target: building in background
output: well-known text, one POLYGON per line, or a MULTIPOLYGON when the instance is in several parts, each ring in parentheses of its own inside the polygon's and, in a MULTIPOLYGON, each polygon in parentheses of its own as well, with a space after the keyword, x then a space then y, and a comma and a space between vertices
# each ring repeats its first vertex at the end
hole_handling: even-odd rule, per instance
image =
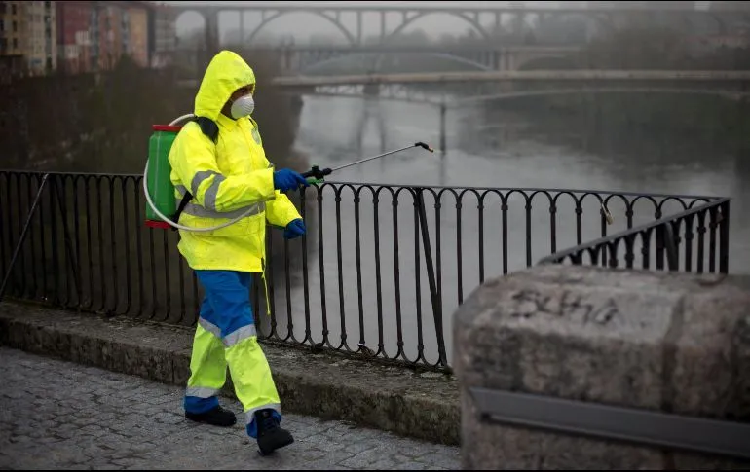
POLYGON ((144 8, 137 8, 131 5, 126 12, 127 20, 129 24, 128 28, 129 36, 127 39, 126 54, 129 54, 136 64, 142 67, 149 67, 149 44, 148 25, 149 13, 153 14, 153 12, 144 8))
POLYGON ((17 2, 0 2, 0 68, 15 75, 42 75, 54 69, 56 64, 56 44, 57 40, 55 30, 56 2, 48 1, 22 1, 17 2))
POLYGON ((152 53, 150 63, 151 67, 160 68, 169 65, 177 46, 177 39, 175 23, 176 17, 173 9, 164 3, 154 4, 153 13, 149 26, 149 37, 151 41, 149 49, 152 53))
POLYGON ((68 73, 79 73, 89 71, 92 65, 90 61, 93 45, 91 28, 95 1, 57 1, 57 40, 58 66, 68 73))
POLYGON ((72 73, 109 70, 114 67, 125 54, 141 67, 149 67, 152 61, 153 43, 158 43, 157 39, 152 37, 160 30, 171 29, 174 41, 174 21, 164 14, 165 7, 157 9, 153 2, 137 1, 67 1, 58 3, 58 46, 59 56, 66 69, 72 73), (162 25, 152 33, 151 23, 162 25), (166 18, 160 21, 155 17, 166 18))
POLYGON ((0 72, 3 76, 23 74, 26 69, 25 58, 25 54, 27 46, 28 36, 25 11, 26 2, 20 2, 0 1, 0 72))
POLYGON ((69 0, 64 1, 0 1, 0 73, 16 75, 35 75, 44 74, 59 68, 68 73, 79 73, 108 70, 112 68, 127 54, 139 67, 162 67, 168 64, 172 54, 176 48, 175 14, 167 4, 143 1, 109 1, 69 0))
POLYGON ((48 1, 30 1, 24 2, 26 9, 25 13, 27 32, 26 49, 24 53, 29 72, 34 75, 42 75, 55 69, 57 60, 56 13, 56 2, 48 1))
POLYGON ((91 61, 94 66, 95 71, 99 71, 112 69, 118 62, 123 52, 123 40, 124 36, 129 36, 129 32, 123 30, 123 8, 115 2, 95 2, 92 35, 93 46, 92 51, 91 61))

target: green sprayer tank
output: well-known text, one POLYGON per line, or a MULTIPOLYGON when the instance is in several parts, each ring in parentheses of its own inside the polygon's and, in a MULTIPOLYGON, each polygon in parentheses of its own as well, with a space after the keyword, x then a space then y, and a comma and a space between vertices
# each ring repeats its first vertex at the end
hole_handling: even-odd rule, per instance
MULTIPOLYGON (((156 208, 166 216, 171 216, 176 212, 175 189, 171 182, 170 177, 171 168, 169 162, 169 153, 173 142, 181 126, 152 125, 153 132, 149 140, 149 145, 147 171, 147 189, 156 208)), ((171 227, 146 203, 145 214, 146 218, 145 225, 154 228, 168 229, 171 227)))

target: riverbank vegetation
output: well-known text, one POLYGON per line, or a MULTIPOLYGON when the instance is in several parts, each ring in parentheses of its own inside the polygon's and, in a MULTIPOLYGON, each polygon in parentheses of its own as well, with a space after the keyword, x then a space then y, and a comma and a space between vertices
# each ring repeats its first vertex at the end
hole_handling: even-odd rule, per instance
MULTIPOLYGON (((176 117, 192 112, 197 87, 180 86, 178 67, 159 70, 139 68, 125 55, 114 69, 108 73, 67 75, 62 74, 24 79, 0 87, 0 140, 3 144, 0 168, 33 169, 82 172, 141 173, 144 166, 152 124, 167 124, 176 117)), ((254 69, 258 81, 255 118, 259 122, 266 152, 279 165, 287 165, 291 159, 293 139, 296 132, 296 119, 302 103, 270 87, 270 82, 278 73, 278 60, 265 54, 244 50, 243 54, 254 69)))

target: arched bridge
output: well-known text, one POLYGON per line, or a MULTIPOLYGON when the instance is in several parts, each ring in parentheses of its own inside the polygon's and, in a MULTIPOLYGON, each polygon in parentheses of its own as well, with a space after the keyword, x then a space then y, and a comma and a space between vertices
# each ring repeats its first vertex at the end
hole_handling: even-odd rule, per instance
POLYGON ((558 87, 539 90, 523 90, 492 93, 484 93, 481 88, 464 90, 464 96, 459 98, 453 94, 439 93, 409 88, 403 85, 395 84, 383 85, 375 89, 370 86, 358 85, 332 86, 320 86, 307 93, 308 95, 365 98, 375 97, 379 100, 426 104, 449 108, 458 108, 478 103, 538 96, 574 95, 584 93, 611 94, 691 94, 719 96, 732 100, 738 100, 750 96, 750 90, 744 91, 730 87, 718 88, 680 88, 673 85, 629 86, 622 85, 616 86, 599 81, 592 84, 582 84, 577 87, 562 88, 558 87))
MULTIPOLYGON (((404 90, 416 85, 461 85, 466 87, 489 85, 497 89, 491 93, 525 92, 543 93, 560 89, 581 91, 602 89, 633 90, 675 90, 696 91, 703 90, 736 96, 744 96, 750 89, 750 71, 643 70, 536 70, 526 71, 462 72, 446 73, 388 74, 304 77, 278 77, 272 80, 272 85, 291 92, 305 94, 379 95, 384 91, 389 94, 400 87, 404 90)), ((198 80, 183 81, 182 86, 197 87, 198 80)))
POLYGON ((573 16, 582 18, 601 31, 611 31, 627 20, 637 17, 641 19, 666 15, 676 18, 686 26, 691 26, 708 18, 715 24, 715 34, 726 34, 728 19, 748 16, 742 6, 726 7, 722 12, 706 11, 696 11, 692 2, 634 2, 632 6, 613 8, 604 2, 592 2, 584 8, 577 2, 562 2, 558 8, 537 6, 527 6, 522 2, 498 3, 493 5, 471 6, 449 6, 426 3, 408 5, 396 3, 376 5, 351 2, 341 2, 322 4, 311 2, 288 3, 270 2, 224 3, 215 1, 208 4, 185 3, 171 6, 177 17, 186 12, 193 11, 204 17, 206 26, 206 51, 216 51, 219 47, 219 13, 227 13, 239 16, 241 36, 246 44, 251 44, 260 32, 279 18, 293 13, 304 14, 325 19, 333 28, 338 30, 349 45, 358 46, 363 44, 363 16, 375 14, 380 17, 380 44, 387 44, 407 28, 426 17, 437 14, 449 15, 466 23, 480 38, 491 39, 491 29, 487 27, 487 18, 493 18, 495 27, 501 24, 503 18, 512 17, 527 25, 533 20, 541 25, 548 21, 573 16), (254 27, 246 28, 246 16, 247 12, 260 14, 260 21, 254 27), (395 17, 397 23, 389 25, 387 19, 395 17), (354 24, 347 19, 354 15, 354 24))
POLYGON ((403 69, 399 63, 410 64, 416 67, 428 67, 428 61, 444 67, 455 66, 462 69, 477 70, 522 70, 535 62, 551 59, 560 60, 574 66, 576 56, 582 48, 573 46, 524 46, 495 48, 487 47, 404 47, 370 46, 353 48, 343 47, 284 47, 276 50, 282 62, 282 69, 286 75, 324 75, 331 70, 363 73, 383 71, 385 63, 396 69, 403 69))
POLYGON ((595 83, 599 82, 612 84, 621 83, 631 84, 656 83, 681 84, 685 86, 699 85, 709 87, 720 84, 742 90, 750 88, 750 71, 670 70, 538 70, 534 71, 459 72, 400 74, 383 74, 313 77, 278 77, 273 80, 273 85, 290 90, 311 91, 318 87, 347 86, 359 85, 366 86, 377 86, 391 84, 407 85, 412 84, 497 83, 595 83))

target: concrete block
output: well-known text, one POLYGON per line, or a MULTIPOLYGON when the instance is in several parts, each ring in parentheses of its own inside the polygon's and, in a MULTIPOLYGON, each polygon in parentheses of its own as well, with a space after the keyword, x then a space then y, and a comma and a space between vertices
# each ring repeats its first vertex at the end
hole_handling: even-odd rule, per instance
POLYGON ((454 361, 461 391, 463 462, 465 468, 574 469, 637 469, 743 467, 750 463, 697 454, 688 455, 673 451, 491 423, 481 420, 467 389, 477 387, 543 395, 556 398, 719 419, 749 419, 750 373, 748 324, 750 315, 750 277, 621 271, 565 266, 546 266, 485 282, 456 312, 454 322, 454 361))

